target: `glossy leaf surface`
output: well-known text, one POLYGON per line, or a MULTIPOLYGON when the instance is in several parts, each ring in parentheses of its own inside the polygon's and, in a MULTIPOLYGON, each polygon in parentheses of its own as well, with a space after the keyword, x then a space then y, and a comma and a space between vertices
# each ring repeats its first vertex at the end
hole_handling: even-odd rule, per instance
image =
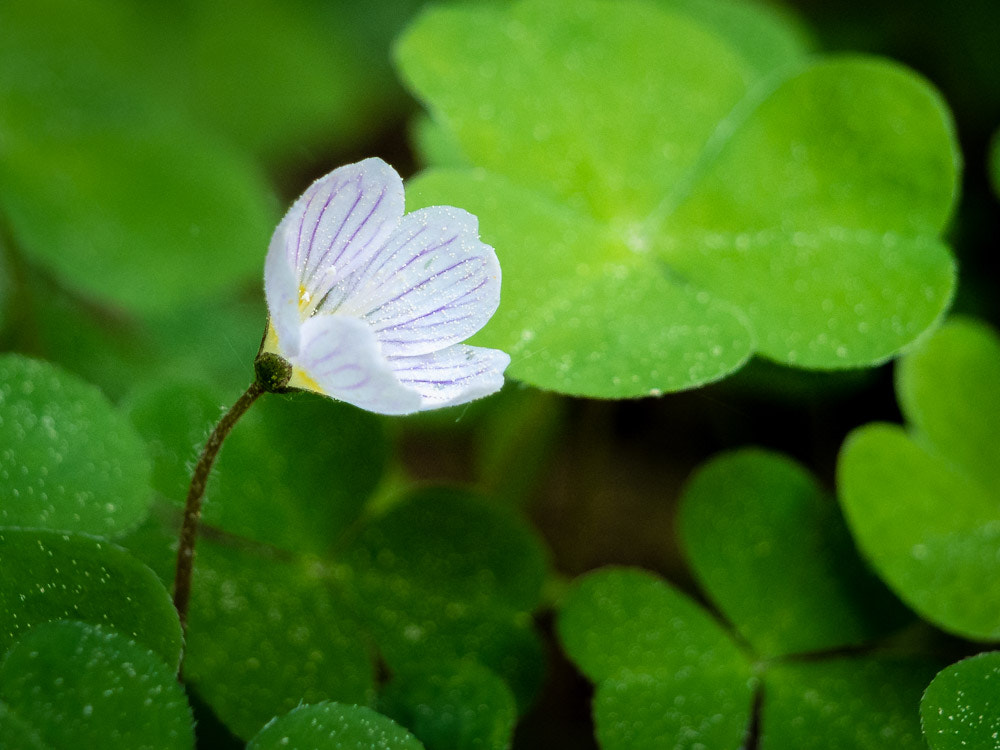
MULTIPOLYGON (((159 656, 114 630, 77 621, 58 621, 39 626, 18 640, 0 661, 0 697, 23 725, 31 728, 45 746, 60 749, 78 747, 126 747, 141 750, 190 750, 194 745, 194 728, 190 709, 174 671, 159 656)), ((11 750, 32 746, 14 745, 11 750)))
POLYGON ((973 639, 993 640, 1000 636, 1000 586, 995 585, 997 566, 996 550, 1000 541, 1000 501, 997 494, 996 446, 1000 443, 1000 404, 995 386, 1000 369, 1000 343, 994 331, 971 320, 955 319, 907 356, 898 370, 897 393, 910 429, 876 422, 853 431, 841 450, 838 468, 838 494, 858 546, 886 582, 908 605, 939 627, 973 639))
POLYGON ((694 387, 734 372, 755 351, 784 364, 823 369, 869 366, 889 358, 937 322, 951 300, 955 274, 950 254, 938 239, 955 203, 958 158, 949 114, 937 94, 912 73, 884 60, 852 58, 792 64, 763 84, 747 50, 729 46, 724 28, 676 11, 639 3, 546 3, 529 0, 504 8, 438 9, 424 12, 399 41, 396 58, 406 81, 427 106, 434 123, 452 132, 465 158, 477 168, 427 172, 413 181, 414 206, 471 199, 485 240, 500 249, 507 301, 476 341, 511 351, 511 376, 563 393, 616 398, 694 387))

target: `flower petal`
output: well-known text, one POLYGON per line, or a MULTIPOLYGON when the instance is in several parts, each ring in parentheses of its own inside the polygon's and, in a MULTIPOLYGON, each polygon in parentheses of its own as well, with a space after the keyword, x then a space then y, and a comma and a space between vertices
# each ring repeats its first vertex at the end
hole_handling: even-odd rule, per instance
POLYGON ((385 414, 406 414, 416 412, 422 408, 421 396, 417 391, 402 384, 385 358, 381 355, 378 343, 369 326, 359 319, 338 315, 320 315, 308 319, 301 327, 301 345, 299 355, 292 359, 293 375, 288 385, 317 392, 373 412, 385 414))
POLYGON ((338 282, 350 275, 350 269, 380 250, 398 224, 404 209, 403 182, 393 168, 379 158, 370 158, 337 169, 312 184, 295 203, 280 223, 272 242, 282 242, 290 264, 296 271, 303 318, 321 304, 338 282))
POLYGON ((418 356, 390 357, 389 361, 401 383, 419 392, 423 402, 420 408, 424 410, 465 403, 499 391, 504 382, 503 373, 510 362, 510 357, 500 350, 457 344, 442 350, 418 356))
POLYGON ((286 358, 293 357, 299 350, 299 329, 301 322, 299 307, 299 285, 294 271, 285 252, 287 226, 282 222, 272 238, 265 263, 264 283, 266 300, 269 313, 269 334, 273 332, 277 335, 278 350, 274 352, 286 358))
POLYGON ((464 340, 481 328, 494 313, 499 303, 501 273, 495 250, 479 240, 477 217, 459 208, 435 206, 410 213, 404 217, 384 248, 355 274, 354 286, 342 304, 342 311, 363 317, 371 325, 387 356, 405 356, 429 353, 464 340))

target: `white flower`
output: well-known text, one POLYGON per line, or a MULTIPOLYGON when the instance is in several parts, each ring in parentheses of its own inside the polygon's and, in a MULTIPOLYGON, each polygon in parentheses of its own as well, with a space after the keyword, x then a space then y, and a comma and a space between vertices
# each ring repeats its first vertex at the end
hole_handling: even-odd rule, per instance
POLYGON ((261 353, 280 357, 292 366, 287 387, 309 390, 382 414, 403 414, 463 403, 498 391, 503 383, 503 372, 510 360, 506 352, 460 344, 484 325, 498 307, 501 273, 494 249, 479 241, 477 219, 464 210, 439 205, 404 214, 403 182, 397 173, 381 159, 372 158, 337 169, 312 184, 282 219, 270 243, 265 268, 265 290, 270 316, 261 353))

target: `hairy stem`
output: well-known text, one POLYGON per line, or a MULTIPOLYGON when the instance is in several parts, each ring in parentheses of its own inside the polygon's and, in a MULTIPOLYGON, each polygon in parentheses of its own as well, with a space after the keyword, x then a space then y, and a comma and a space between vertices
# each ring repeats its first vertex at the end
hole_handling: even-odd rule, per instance
POLYGON ((203 497, 212 466, 224 440, 240 418, 266 389, 259 379, 255 380, 222 418, 212 432, 201 454, 193 474, 186 501, 184 515, 180 533, 174 584, 174 604, 179 615, 182 633, 186 636, 195 547, 203 497))

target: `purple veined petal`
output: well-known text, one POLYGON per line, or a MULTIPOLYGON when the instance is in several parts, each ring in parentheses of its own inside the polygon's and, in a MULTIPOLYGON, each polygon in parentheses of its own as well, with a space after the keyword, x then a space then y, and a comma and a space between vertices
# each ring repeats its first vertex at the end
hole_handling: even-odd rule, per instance
POLYGON ((401 383, 419 392, 422 400, 421 411, 465 403, 498 392, 504 383, 503 373, 510 362, 510 357, 500 350, 457 344, 442 350, 417 356, 391 357, 389 361, 401 383))
POLYGON ((380 250, 398 224, 404 209, 403 181, 392 167, 379 158, 370 158, 337 169, 316 181, 303 193, 281 221, 272 241, 282 240, 290 266, 295 269, 300 295, 300 305, 306 315, 328 296, 336 296, 336 284, 350 274, 350 269, 380 250))
POLYGON ((341 306, 341 311, 362 317, 372 326, 386 356, 413 356, 439 350, 464 340, 483 327, 498 307, 501 281, 500 266, 493 248, 479 241, 476 217, 459 208, 436 206, 415 211, 405 216, 381 252, 353 274, 352 287, 341 306))
POLYGON ((285 252, 285 233, 288 229, 279 226, 271 241, 265 263, 264 283, 266 300, 269 313, 269 337, 275 333, 277 337, 277 353, 286 358, 292 357, 298 352, 301 320, 299 306, 299 285, 294 271, 285 252))
POLYGON ((317 315, 302 323, 300 353, 292 359, 293 373, 290 386, 314 391, 376 413, 396 415, 413 413, 420 410, 422 405, 421 396, 417 391, 402 384, 386 359, 380 352, 378 343, 369 326, 359 319, 338 315, 317 315))

